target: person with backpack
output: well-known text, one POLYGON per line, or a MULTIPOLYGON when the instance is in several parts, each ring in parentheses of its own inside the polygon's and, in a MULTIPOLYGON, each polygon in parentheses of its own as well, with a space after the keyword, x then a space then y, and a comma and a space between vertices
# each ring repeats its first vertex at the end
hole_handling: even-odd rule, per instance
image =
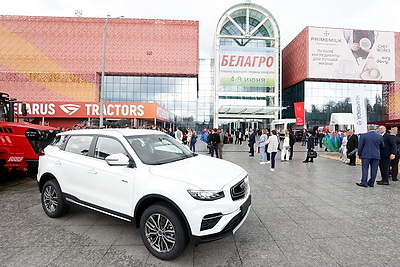
POLYGON ((392 127, 390 132, 394 137, 395 142, 396 146, 396 151, 395 158, 391 160, 390 165, 390 173, 392 181, 398 181, 398 177, 397 179, 398 173, 398 169, 400 154, 400 137, 398 134, 398 128, 396 127, 392 127))

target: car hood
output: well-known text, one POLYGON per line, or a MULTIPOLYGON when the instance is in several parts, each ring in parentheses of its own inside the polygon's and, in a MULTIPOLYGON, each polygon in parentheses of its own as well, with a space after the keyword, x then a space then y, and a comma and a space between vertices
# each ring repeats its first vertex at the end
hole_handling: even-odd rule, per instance
POLYGON ((159 165, 150 166, 149 171, 152 174, 187 183, 204 190, 220 190, 227 184, 235 180, 239 180, 245 177, 247 173, 244 169, 237 165, 227 161, 202 155, 199 155, 194 157, 170 163, 159 165))

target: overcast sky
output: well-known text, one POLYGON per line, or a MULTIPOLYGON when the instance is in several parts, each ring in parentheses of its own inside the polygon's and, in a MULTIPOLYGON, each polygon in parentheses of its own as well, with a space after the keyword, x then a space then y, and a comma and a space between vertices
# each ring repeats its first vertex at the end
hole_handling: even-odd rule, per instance
MULTIPOLYGON (((215 29, 218 21, 225 11, 234 5, 246 1, 234 0, 149 0, 145 1, 133 0, 12 0, 1 2, 0 15, 58 16, 69 17, 75 17, 75 10, 82 10, 82 17, 106 17, 109 13, 112 17, 123 16, 127 18, 195 20, 200 21, 200 58, 211 57, 213 52, 212 47, 215 29)), ((251 2, 265 7, 276 19, 280 28, 282 49, 298 34, 307 26, 364 29, 386 31, 400 31, 400 0, 381 0, 377 1, 369 0, 252 0, 251 2)))

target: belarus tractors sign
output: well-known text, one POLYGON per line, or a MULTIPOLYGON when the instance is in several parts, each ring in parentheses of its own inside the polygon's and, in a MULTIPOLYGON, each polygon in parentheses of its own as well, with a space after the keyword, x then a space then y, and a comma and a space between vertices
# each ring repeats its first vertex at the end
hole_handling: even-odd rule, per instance
MULTIPOLYGON (((100 106, 98 102, 26 102, 28 117, 42 117, 65 118, 94 118, 100 116, 100 106)), ((137 103, 115 102, 106 102, 104 105, 104 118, 138 118, 149 119, 154 118, 168 120, 170 112, 155 103, 137 103)), ((21 102, 15 106, 17 114, 21 114, 21 102)))

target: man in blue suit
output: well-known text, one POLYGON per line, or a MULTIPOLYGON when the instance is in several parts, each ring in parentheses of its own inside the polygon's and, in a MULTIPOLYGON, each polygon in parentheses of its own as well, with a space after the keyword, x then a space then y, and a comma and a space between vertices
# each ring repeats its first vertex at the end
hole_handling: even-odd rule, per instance
POLYGON ((382 179, 383 180, 377 181, 378 186, 379 185, 389 185, 389 179, 390 161, 394 159, 395 159, 396 152, 397 146, 395 142, 394 136, 386 132, 386 127, 384 126, 379 126, 378 131, 379 129, 379 133, 383 138, 384 144, 384 148, 381 148, 380 153, 381 159, 380 157, 379 167, 382 179))
POLYGON ((375 125, 370 125, 368 128, 369 132, 361 135, 359 144, 358 149, 358 154, 362 161, 362 175, 361 182, 355 184, 363 187, 368 187, 368 186, 372 187, 374 186, 380 159, 380 149, 384 147, 383 137, 375 131, 375 125), (371 177, 368 181, 368 169, 370 166, 370 173, 371 177))

